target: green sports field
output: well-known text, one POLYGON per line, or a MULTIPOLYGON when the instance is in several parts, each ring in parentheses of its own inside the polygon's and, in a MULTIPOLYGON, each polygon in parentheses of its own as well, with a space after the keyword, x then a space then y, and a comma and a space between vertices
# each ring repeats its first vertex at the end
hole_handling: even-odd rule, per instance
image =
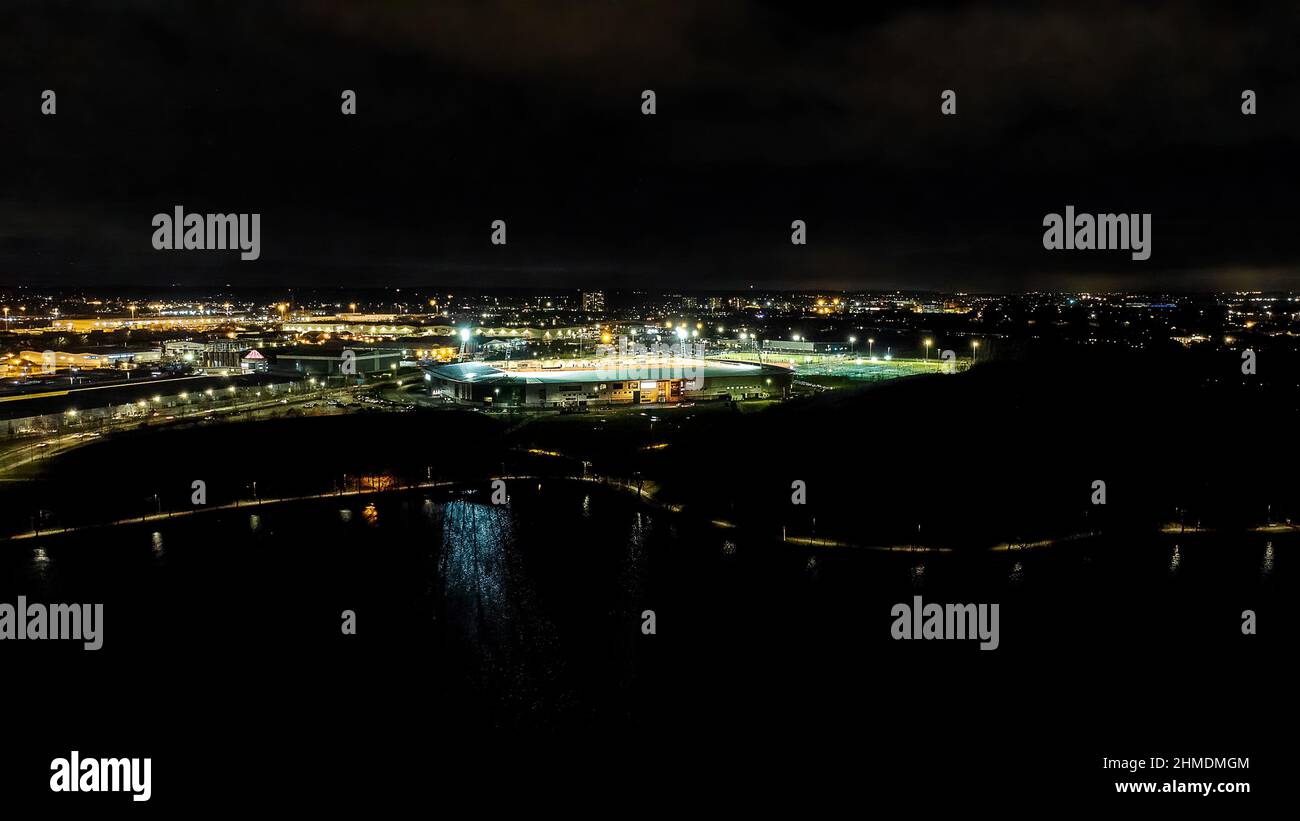
MULTIPOLYGON (((942 371, 944 363, 934 356, 929 359, 898 359, 886 360, 878 356, 873 361, 870 357, 842 354, 775 354, 770 352, 763 354, 763 363, 793 367, 797 377, 814 376, 827 376, 859 381, 879 381, 926 373, 938 373, 942 371)), ((734 361, 756 362, 760 361, 758 352, 737 352, 718 357, 734 361)), ((963 370, 969 367, 969 359, 958 359, 957 368, 963 370)))

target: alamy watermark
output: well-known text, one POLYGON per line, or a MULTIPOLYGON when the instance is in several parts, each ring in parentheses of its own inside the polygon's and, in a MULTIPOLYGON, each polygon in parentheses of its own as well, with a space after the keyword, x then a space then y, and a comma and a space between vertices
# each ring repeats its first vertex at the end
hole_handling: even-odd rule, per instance
POLYGON ((896 640, 972 640, 979 639, 981 650, 995 650, 999 645, 999 604, 923 604, 921 595, 913 596, 912 604, 900 603, 893 606, 890 613, 895 619, 891 627, 891 636, 896 640))
POLYGON ((1132 260, 1146 260, 1150 258, 1152 234, 1151 213, 1131 214, 1097 214, 1075 213, 1074 205, 1066 205, 1064 217, 1054 212, 1045 215, 1042 225, 1046 228, 1043 237, 1043 247, 1048 250, 1130 250, 1132 260))
POLYGON ((79 640, 84 642, 84 649, 93 651, 101 649, 103 641, 103 604, 54 604, 28 603, 26 597, 19 595, 16 605, 5 602, 0 604, 0 640, 79 640))
POLYGON ((632 380, 666 380, 675 379, 694 380, 704 375, 702 361, 706 351, 704 345, 694 343, 684 339, 668 345, 657 342, 648 347, 636 342, 630 342, 626 336, 619 336, 616 351, 608 352, 604 358, 613 362, 611 367, 597 367, 596 378, 613 381, 632 380))
POLYGON ((78 750, 72 750, 68 758, 56 758, 51 761, 50 789, 54 792, 128 792, 132 794, 132 800, 137 802, 148 801, 151 796, 151 758, 81 758, 78 750))
POLYGON ((260 256, 260 213, 211 214, 185 213, 182 205, 176 205, 173 214, 161 213, 155 214, 151 223, 155 229, 152 239, 153 247, 157 250, 240 250, 240 260, 257 260, 260 256))

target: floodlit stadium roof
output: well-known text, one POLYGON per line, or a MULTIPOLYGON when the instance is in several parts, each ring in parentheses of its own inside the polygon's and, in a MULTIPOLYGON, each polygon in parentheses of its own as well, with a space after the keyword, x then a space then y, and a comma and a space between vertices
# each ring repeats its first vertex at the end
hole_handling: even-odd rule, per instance
POLYGON ((704 377, 709 378, 784 373, 789 373, 786 369, 764 364, 692 359, 650 358, 637 360, 612 360, 608 362, 593 363, 592 367, 571 367, 543 368, 531 363, 523 367, 503 369, 481 362, 476 362, 434 366, 427 369, 430 373, 442 379, 461 382, 514 383, 534 384, 600 382, 627 380, 657 380, 704 377))

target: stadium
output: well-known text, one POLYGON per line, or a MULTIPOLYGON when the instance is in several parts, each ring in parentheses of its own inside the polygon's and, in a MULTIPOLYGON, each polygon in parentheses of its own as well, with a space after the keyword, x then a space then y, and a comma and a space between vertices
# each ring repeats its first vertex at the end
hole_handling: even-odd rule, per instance
POLYGON ((425 378, 432 394, 465 404, 543 408, 553 408, 670 403, 709 399, 727 400, 788 397, 793 377, 792 370, 765 364, 711 360, 651 357, 595 363, 544 363, 528 362, 498 363, 476 362, 425 367, 425 378))

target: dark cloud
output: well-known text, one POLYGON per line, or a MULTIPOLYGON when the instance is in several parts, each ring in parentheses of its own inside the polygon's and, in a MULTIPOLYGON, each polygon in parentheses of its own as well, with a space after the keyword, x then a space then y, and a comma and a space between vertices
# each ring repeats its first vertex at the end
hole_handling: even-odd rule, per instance
POLYGON ((928 286, 996 289, 1129 281, 1134 287, 1226 283, 1289 287, 1297 256, 1291 237, 1300 98, 1292 39, 1300 8, 1287 4, 1254 11, 1202 4, 913 3, 831 11, 784 3, 310 3, 11 3, 0 39, 0 109, 10 113, 0 137, 6 184, 0 191, 0 279, 311 281, 380 271, 400 282, 451 281, 560 284, 605 275, 614 283, 676 276, 698 285, 928 286), (256 265, 151 251, 148 217, 177 203, 205 209, 264 212, 265 254, 256 265), (1151 211, 1156 221, 1155 252, 1147 264, 1105 255, 1050 255, 1040 249, 1041 216, 1068 203, 1093 211, 1151 211), (486 248, 489 221, 510 220, 510 248, 486 248), (796 216, 810 224, 812 245, 793 250, 785 239, 796 216), (342 87, 359 91, 361 116, 343 119, 336 108, 342 87), (41 88, 58 89, 60 114, 42 118, 35 109, 41 88), (958 117, 938 116, 939 91, 958 90, 958 117), (1259 91, 1260 115, 1238 114, 1240 90, 1259 91), (639 116, 641 89, 659 93, 659 115, 639 116))

